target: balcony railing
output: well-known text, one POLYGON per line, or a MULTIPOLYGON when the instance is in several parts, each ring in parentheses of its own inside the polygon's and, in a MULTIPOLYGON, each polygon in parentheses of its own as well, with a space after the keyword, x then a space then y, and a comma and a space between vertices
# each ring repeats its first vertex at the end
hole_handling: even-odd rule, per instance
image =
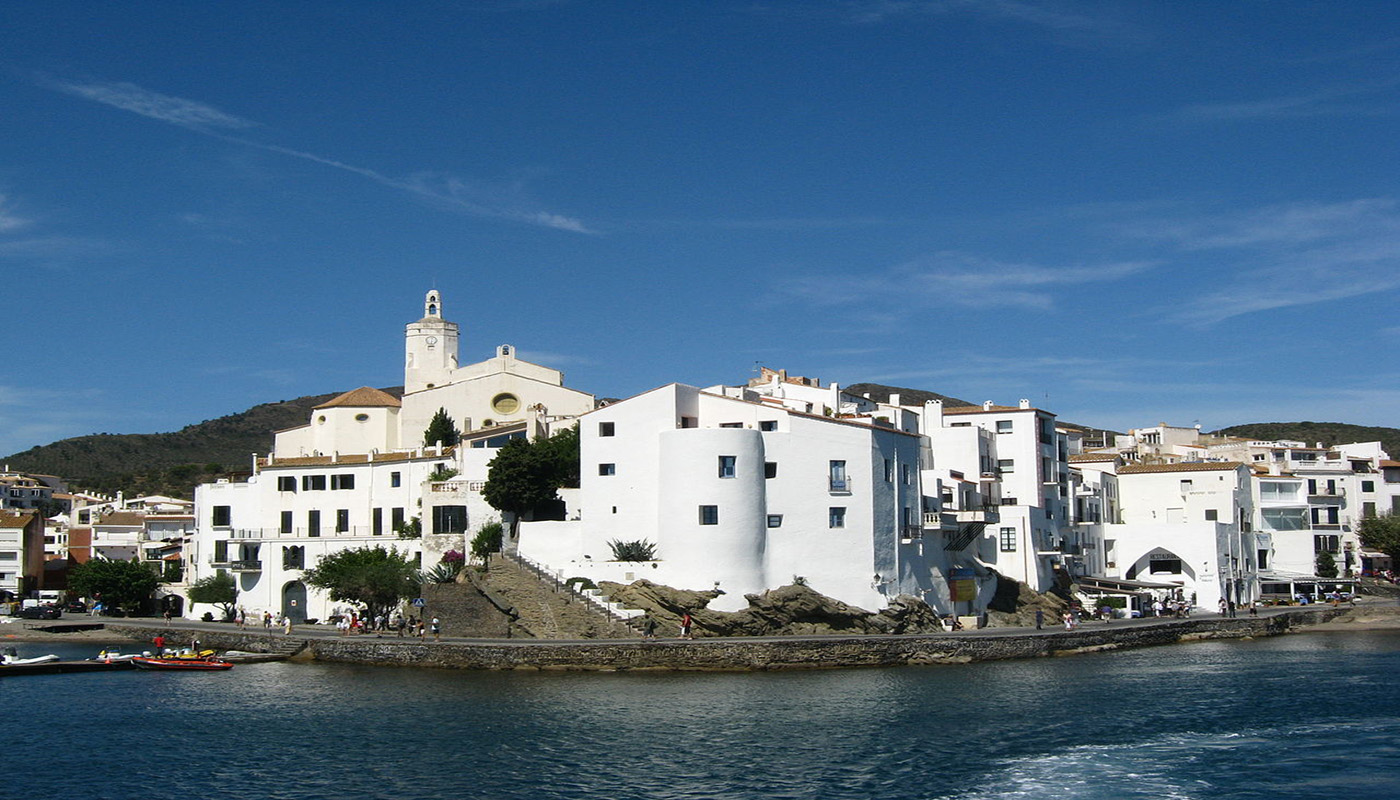
POLYGON ((901 539, 907 542, 911 542, 922 538, 923 531, 921 526, 915 525, 902 525, 901 539))
POLYGON ((839 494, 847 494, 851 493, 853 485, 852 479, 848 476, 842 477, 833 477, 829 478, 829 492, 839 494))
POLYGON ((371 526, 352 526, 346 530, 340 531, 335 530, 333 525, 314 529, 303 527, 297 527, 287 530, 276 528, 239 529, 232 532, 231 538, 238 540, 261 540, 307 538, 346 538, 379 536, 393 538, 397 536, 386 523, 382 531, 376 534, 371 526))
POLYGON ((260 560, 250 559, 231 561, 230 569, 235 572, 262 572, 262 567, 260 560))

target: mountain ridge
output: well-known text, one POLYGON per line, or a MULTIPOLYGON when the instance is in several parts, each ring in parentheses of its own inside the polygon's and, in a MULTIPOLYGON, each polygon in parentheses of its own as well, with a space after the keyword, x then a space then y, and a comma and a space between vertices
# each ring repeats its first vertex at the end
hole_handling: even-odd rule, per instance
MULTIPOLYGON (((307 425, 313 408, 344 393, 336 392, 255 405, 244 411, 186 426, 175 432, 139 434, 93 434, 70 438, 29 449, 0 460, 12 470, 60 476, 76 488, 108 493, 164 494, 189 498, 197 484, 250 471, 252 453, 267 453, 272 447, 274 431, 307 425)), ((1328 446, 1351 442, 1380 441, 1388 454, 1400 456, 1400 429, 1394 428, 1308 421, 1289 423, 1275 422, 1238 425, 1220 429, 1214 434, 1266 440, 1289 440, 1328 446)), ((931 399, 941 399, 947 407, 969 407, 977 404, 935 392, 864 382, 843 387, 846 393, 886 402, 891 394, 899 394, 901 403, 918 406, 931 399)), ((1105 436, 1111 444, 1113 431, 1060 420, 1058 424, 1105 436)), ((381 390, 401 398, 402 387, 387 387, 381 390)))

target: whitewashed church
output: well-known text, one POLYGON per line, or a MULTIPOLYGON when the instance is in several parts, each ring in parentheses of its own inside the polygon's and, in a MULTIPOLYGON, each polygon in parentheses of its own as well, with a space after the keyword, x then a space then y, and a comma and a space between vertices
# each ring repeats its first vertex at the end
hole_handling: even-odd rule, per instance
MULTIPOLYGON (((403 398, 367 386, 349 391, 313 409, 307 424, 275 433, 273 451, 254 459, 252 475, 245 481, 204 484, 196 489, 197 536, 185 554, 190 584, 221 569, 236 575, 240 605, 250 614, 286 615, 297 621, 328 618, 337 605, 301 580, 302 572, 333 551, 377 545, 395 548, 429 568, 449 549, 464 550, 472 533, 499 515, 480 497, 489 463, 498 448, 511 438, 545 436, 595 407, 594 396, 565 387, 560 371, 517 359, 512 345, 500 345, 490 360, 459 366, 459 327, 444 318, 441 294, 435 290, 426 293, 422 318, 406 326, 403 398), (456 448, 421 440, 429 422, 438 409, 446 409, 464 435, 456 448), (400 538, 404 527, 421 529, 421 538, 400 538)), ((186 611, 192 617, 217 609, 200 606, 186 611)))

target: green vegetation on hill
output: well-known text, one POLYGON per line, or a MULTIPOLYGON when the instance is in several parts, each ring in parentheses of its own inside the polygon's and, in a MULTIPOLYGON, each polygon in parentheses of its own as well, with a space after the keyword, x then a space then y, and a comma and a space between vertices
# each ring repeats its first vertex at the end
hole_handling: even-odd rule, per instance
POLYGON ((1349 443, 1380 441, 1385 452, 1393 458, 1400 458, 1400 429, 1389 427, 1372 427, 1340 423, 1303 421, 1287 423, 1257 423, 1229 427, 1213 432, 1219 435, 1271 441, 1278 440, 1298 441, 1310 446, 1320 443, 1325 447, 1349 443))
MULTIPOLYGON (((13 470, 61 476, 73 487, 110 494, 120 490, 131 496, 139 494, 161 494, 190 498, 195 485, 232 474, 250 472, 252 453, 266 454, 272 447, 272 431, 306 425, 313 408, 341 394, 333 393, 258 405, 239 413, 190 425, 176 432, 147 434, 95 434, 67 439, 17 453, 2 460, 13 470)), ((383 391, 401 397, 401 388, 390 388, 383 391)))

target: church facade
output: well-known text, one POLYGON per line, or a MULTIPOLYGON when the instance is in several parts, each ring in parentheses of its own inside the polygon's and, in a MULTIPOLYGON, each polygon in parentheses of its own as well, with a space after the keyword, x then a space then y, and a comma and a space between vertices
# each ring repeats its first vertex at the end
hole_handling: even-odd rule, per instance
MULTIPOLYGON (((397 550, 429 569, 449 550, 464 551, 474 531, 499 516, 481 497, 488 466, 497 449, 511 438, 544 436, 594 407, 593 396, 563 386, 563 373, 518 359, 512 345, 500 345, 491 359, 459 367, 459 327, 444 318, 440 292, 427 292, 422 318, 405 326, 404 397, 366 386, 348 391, 313 409, 306 425, 274 433, 273 451, 254 458, 253 474, 243 481, 222 481, 196 487, 197 534, 185 556, 190 583, 223 570, 235 575, 239 603, 249 615, 289 616, 295 622, 326 618, 344 609, 301 578, 326 555, 349 549, 380 545, 397 550), (445 409, 463 433, 457 447, 422 440, 429 421, 439 409, 445 409)), ((189 614, 218 613, 212 606, 191 606, 189 614)))

